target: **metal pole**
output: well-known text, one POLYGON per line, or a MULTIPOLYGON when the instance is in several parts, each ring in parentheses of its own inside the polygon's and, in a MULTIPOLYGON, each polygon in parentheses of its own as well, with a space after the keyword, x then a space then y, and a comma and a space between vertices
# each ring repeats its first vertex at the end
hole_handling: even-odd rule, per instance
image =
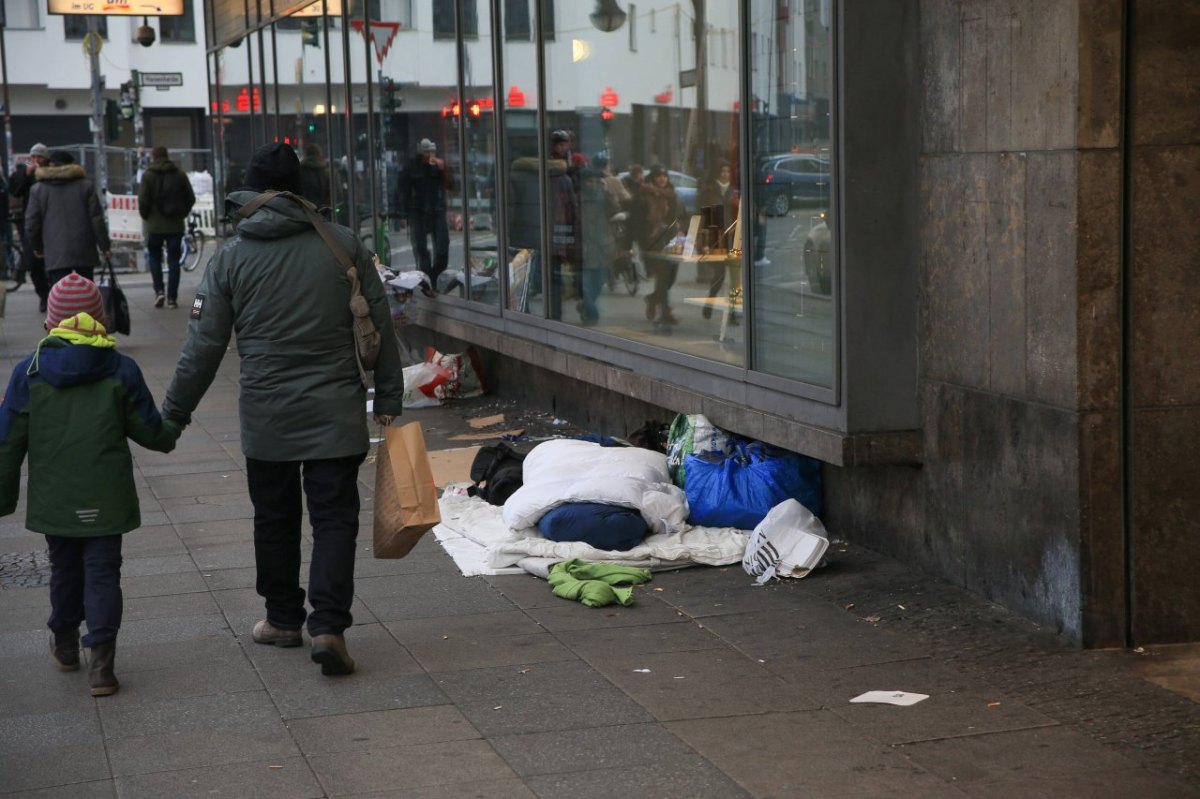
POLYGON ((13 149, 12 120, 6 59, 5 39, 6 25, 0 25, 0 79, 3 85, 4 123, 5 146, 4 157, 4 175, 9 175, 13 166, 13 149))
POLYGON ((102 200, 108 185, 108 174, 105 147, 103 85, 99 67, 99 54, 102 44, 98 31, 97 16, 88 14, 88 37, 87 48, 90 66, 93 112, 92 116, 93 126, 93 140, 96 153, 96 177, 102 200))
POLYGON ((145 146, 144 127, 144 118, 140 94, 141 88, 141 78, 139 70, 131 70, 133 100, 134 106, 134 144, 138 159, 138 169, 142 166, 143 151, 145 146))

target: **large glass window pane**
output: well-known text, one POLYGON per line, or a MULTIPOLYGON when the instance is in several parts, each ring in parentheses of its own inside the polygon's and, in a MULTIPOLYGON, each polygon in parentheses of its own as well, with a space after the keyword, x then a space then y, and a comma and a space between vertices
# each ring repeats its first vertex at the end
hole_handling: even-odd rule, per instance
MULTIPOLYGON (((65 39, 70 40, 82 39, 88 31, 88 15, 63 15, 63 19, 65 39)), ((107 39, 108 33, 107 18, 100 15, 97 19, 97 29, 102 38, 107 39)))
POLYGON ((630 53, 628 31, 597 28, 593 4, 560 4, 556 38, 544 44, 549 131, 546 193, 552 240, 549 317, 739 366, 746 359, 741 323, 741 262, 735 239, 740 205, 737 108, 740 80, 738 69, 714 64, 709 51, 711 28, 738 28, 737 4, 694 0, 672 7, 667 23, 642 27, 637 51, 630 53))
POLYGON ((6 24, 9 29, 40 29, 39 0, 6 0, 6 24))
POLYGON ((194 19, 194 10, 195 0, 184 0, 183 15, 177 16, 164 16, 159 18, 159 36, 162 42, 196 42, 194 19))
POLYGON ((215 100, 220 116, 220 134, 222 138, 223 172, 218 177, 218 192, 222 196, 243 187, 246 168, 256 146, 262 142, 256 132, 254 122, 254 110, 261 110, 261 91, 252 85, 249 56, 253 49, 254 36, 248 36, 235 45, 217 51, 214 75, 218 90, 215 100))
POLYGON ((831 126, 830 103, 832 81, 829 0, 792 0, 784 6, 773 0, 751 0, 751 29, 758 33, 759 44, 752 55, 751 156, 753 167, 752 205, 754 369, 828 388, 833 385, 835 358, 835 273, 830 196, 831 180, 831 126))
MULTIPOLYGON (((499 304, 499 271, 500 257, 495 222, 496 200, 496 154, 494 128, 495 101, 493 93, 492 45, 490 17, 486 15, 480 19, 479 39, 467 39, 464 44, 463 81, 466 108, 460 116, 465 132, 466 211, 456 216, 456 224, 462 225, 468 244, 467 258, 464 264, 452 263, 451 272, 457 272, 459 294, 493 305, 499 304)), ((452 178, 458 180, 452 168, 452 178)))
MULTIPOLYGON (((538 315, 543 314, 542 247, 542 208, 539 164, 539 137, 537 123, 537 58, 533 43, 506 39, 502 49, 503 79, 503 97, 496 97, 496 104, 503 104, 504 163, 502 173, 502 188, 505 194, 506 252, 503 259, 506 263, 510 309, 538 315)), ((502 6, 501 11, 507 21, 507 8, 502 6)))

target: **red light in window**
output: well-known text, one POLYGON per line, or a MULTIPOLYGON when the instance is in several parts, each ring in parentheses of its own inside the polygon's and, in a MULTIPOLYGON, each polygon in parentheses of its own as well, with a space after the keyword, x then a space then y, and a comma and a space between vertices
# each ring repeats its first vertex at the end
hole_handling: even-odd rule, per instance
POLYGON ((479 117, 481 114, 481 107, 480 103, 476 101, 471 103, 468 108, 470 115, 474 117, 479 117))
POLYGON ((601 94, 600 103, 603 108, 615 108, 619 103, 619 95, 613 91, 612 87, 606 87, 605 92, 601 94))
POLYGON ((773 182, 773 174, 768 174, 765 178, 764 182, 768 184, 773 182))
POLYGON ((483 111, 492 111, 494 108, 494 103, 493 98, 489 96, 480 100, 479 103, 483 111))
POLYGON ((525 94, 521 91, 517 85, 512 85, 508 94, 507 103, 509 107, 524 107, 526 103, 525 94))
POLYGON ((614 116, 613 112, 605 108, 601 113, 602 120, 607 121, 611 120, 614 116))

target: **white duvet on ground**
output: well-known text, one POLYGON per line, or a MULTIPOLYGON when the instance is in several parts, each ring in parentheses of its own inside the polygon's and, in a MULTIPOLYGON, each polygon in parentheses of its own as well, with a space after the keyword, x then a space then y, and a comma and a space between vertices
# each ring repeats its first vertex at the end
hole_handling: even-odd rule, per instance
POLYGON ((527 572, 543 577, 553 563, 572 558, 578 558, 589 561, 634 566, 659 571, 700 564, 717 566, 740 563, 747 544, 748 532, 730 528, 689 527, 670 533, 658 533, 648 536, 641 545, 631 550, 618 552, 599 550, 580 542, 554 542, 541 537, 535 528, 513 530, 505 521, 502 509, 481 499, 447 493, 440 500, 442 522, 432 531, 466 576, 527 572))

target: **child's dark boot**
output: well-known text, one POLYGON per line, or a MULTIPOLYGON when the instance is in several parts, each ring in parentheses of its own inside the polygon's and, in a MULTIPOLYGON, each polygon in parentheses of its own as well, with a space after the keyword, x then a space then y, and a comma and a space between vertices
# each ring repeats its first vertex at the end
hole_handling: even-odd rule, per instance
POLYGON ((50 652, 58 670, 66 672, 79 670, 80 662, 79 648, 80 640, 79 629, 53 633, 50 645, 50 652))
POLYGON ((114 673, 115 649, 115 640, 107 643, 91 647, 89 651, 89 671, 88 675, 91 695, 95 697, 106 696, 116 693, 119 687, 119 683, 114 673))

